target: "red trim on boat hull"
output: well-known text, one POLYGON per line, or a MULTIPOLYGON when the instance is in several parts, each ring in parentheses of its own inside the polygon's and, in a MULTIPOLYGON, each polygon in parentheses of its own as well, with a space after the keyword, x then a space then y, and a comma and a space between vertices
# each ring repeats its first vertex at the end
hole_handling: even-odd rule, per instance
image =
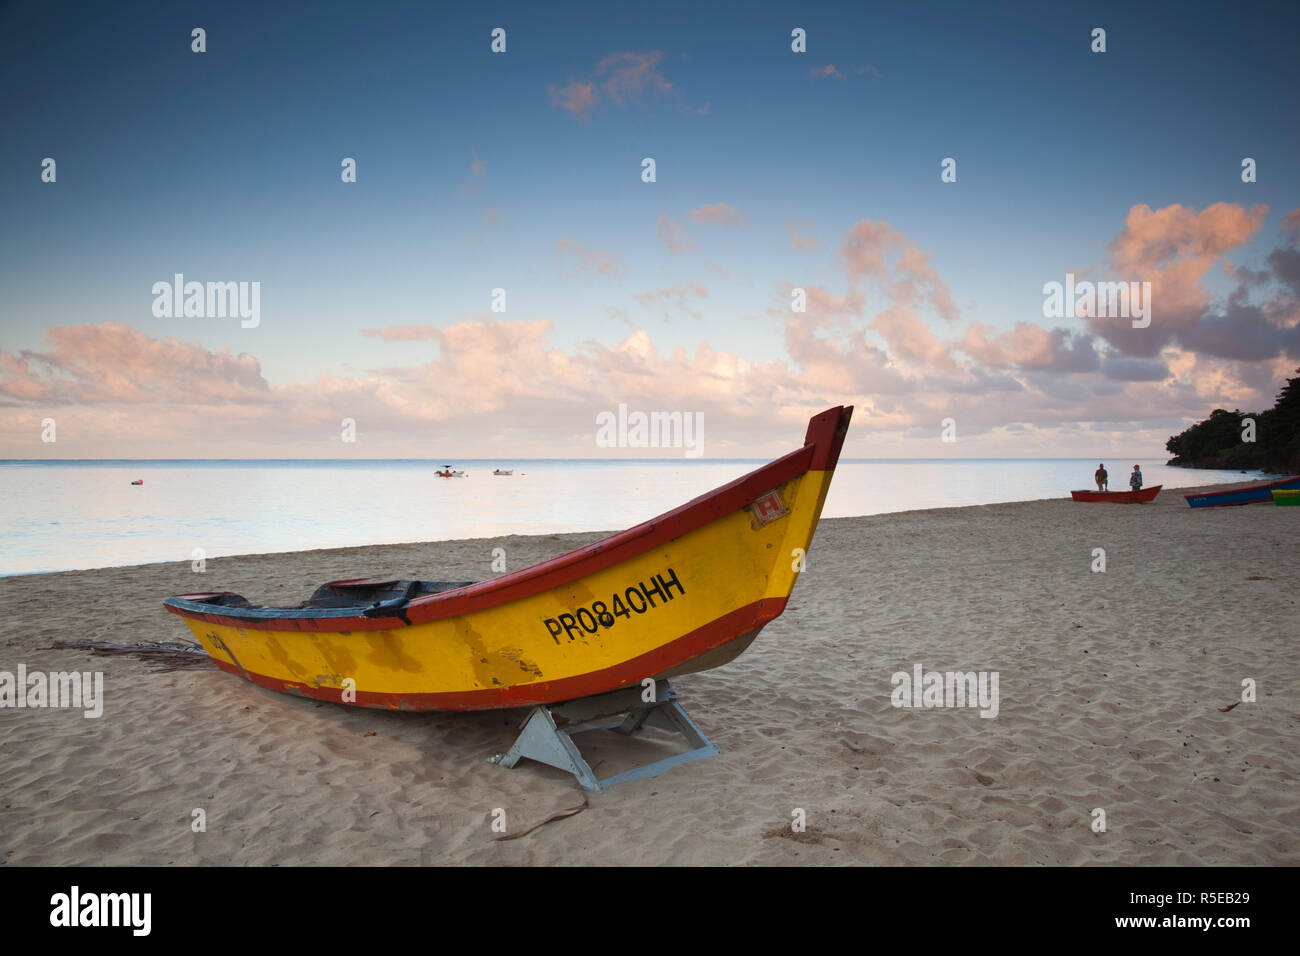
MULTIPOLYGON (((380 693, 357 691, 355 706, 416 711, 467 711, 531 706, 558 702, 596 695, 638 682, 647 675, 654 676, 678 668, 696 658, 736 640, 752 640, 756 632, 783 612, 787 598, 767 598, 728 613, 686 635, 639 656, 605 669, 556 680, 454 693, 380 693)), ((311 686, 244 671, 235 664, 213 659, 221 669, 271 690, 342 704, 340 688, 311 686)))

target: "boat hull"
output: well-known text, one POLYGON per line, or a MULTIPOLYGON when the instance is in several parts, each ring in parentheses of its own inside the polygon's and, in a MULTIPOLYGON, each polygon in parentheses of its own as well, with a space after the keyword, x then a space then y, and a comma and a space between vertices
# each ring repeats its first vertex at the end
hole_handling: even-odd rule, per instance
POLYGON ((221 668, 274 690, 347 704, 395 709, 466 711, 553 703, 603 693, 641 682, 721 666, 747 648, 764 626, 784 611, 820 515, 851 409, 833 409, 812 421, 804 448, 658 518, 583 549, 500 578, 412 600, 399 618, 218 607, 211 602, 215 595, 184 595, 167 601, 221 668))
POLYGON ((1300 489, 1275 489, 1270 492, 1275 505, 1282 506, 1300 506, 1300 489))
POLYGON ((1194 508, 1203 507, 1217 507, 1242 505, 1273 500, 1272 490, 1300 489, 1300 476, 1276 481, 1184 496, 1189 506, 1194 508))
POLYGON ((1153 501, 1163 486, 1158 485, 1136 491, 1099 492, 1082 490, 1071 491, 1071 495, 1074 501, 1085 502, 1132 503, 1143 503, 1153 501))

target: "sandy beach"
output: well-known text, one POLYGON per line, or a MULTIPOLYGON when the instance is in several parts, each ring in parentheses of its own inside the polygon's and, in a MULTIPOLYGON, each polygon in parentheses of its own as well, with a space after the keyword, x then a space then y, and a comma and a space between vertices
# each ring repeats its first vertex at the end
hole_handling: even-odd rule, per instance
MULTIPOLYGON (((1235 865, 1300 863, 1300 613, 1293 581, 1300 553, 1300 511, 1267 505, 1191 511, 1179 493, 1164 493, 1150 506, 1084 505, 1065 499, 823 520, 788 608, 736 662, 673 682, 685 708, 723 754, 585 797, 587 809, 507 841, 491 828, 497 817, 515 834, 585 799, 572 777, 531 761, 507 771, 488 761, 509 746, 524 711, 421 715, 348 708, 269 692, 210 667, 162 672, 136 657, 50 649, 55 640, 183 641, 191 635, 160 601, 187 590, 233 590, 259 602, 295 604, 326 580, 367 575, 474 581, 488 576, 493 547, 505 547, 513 569, 595 540, 600 534, 515 537, 210 559, 202 577, 183 562, 0 579, 0 670, 104 672, 104 712, 97 720, 71 709, 0 709, 0 861, 7 865, 380 864, 764 864, 1235 865), (998 672, 1000 700, 995 718, 971 708, 904 708, 891 705, 891 674, 923 669, 998 672), (1258 699, 1229 709, 1249 677, 1258 699), (790 828, 796 808, 806 815, 806 833, 790 828), (1105 550, 1106 572, 1092 571, 1096 548, 1105 550), (1092 830, 1097 808, 1105 810, 1105 833, 1092 830), (205 832, 191 829, 196 808, 206 817, 205 832)), ((602 733, 582 738, 584 753, 602 776, 653 745, 602 733)))

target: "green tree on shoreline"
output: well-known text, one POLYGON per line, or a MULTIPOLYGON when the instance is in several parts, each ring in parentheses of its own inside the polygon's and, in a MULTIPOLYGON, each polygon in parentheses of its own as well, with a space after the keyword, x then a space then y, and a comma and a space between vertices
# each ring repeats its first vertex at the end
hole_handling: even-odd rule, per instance
POLYGON ((1168 465, 1198 468, 1224 468, 1257 469, 1272 473, 1300 474, 1300 375, 1287 380, 1280 392, 1274 407, 1258 414, 1218 409, 1212 411, 1209 418, 1170 438, 1165 447, 1175 456, 1168 465), (1244 419, 1255 420, 1255 442, 1243 441, 1244 419))

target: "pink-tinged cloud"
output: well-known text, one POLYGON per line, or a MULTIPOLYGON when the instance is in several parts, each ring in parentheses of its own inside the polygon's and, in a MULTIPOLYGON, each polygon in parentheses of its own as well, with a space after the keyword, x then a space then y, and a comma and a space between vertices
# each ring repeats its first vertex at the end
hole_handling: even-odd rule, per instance
POLYGON ((695 244, 693 239, 680 224, 665 214, 661 214, 658 218, 656 224, 656 235, 663 242, 670 252, 678 254, 694 251, 695 244))
POLYGON ((895 267, 901 294, 908 295, 910 301, 927 301, 944 319, 955 320, 958 316, 958 311, 951 297, 950 290, 937 272, 929 264, 929 255, 910 243, 900 254, 895 267))
POLYGON ((602 78, 601 89, 612 101, 620 105, 638 97, 648 89, 663 93, 672 93, 673 86, 657 67, 663 56, 661 51, 653 50, 645 52, 620 52, 607 55, 596 66, 595 75, 602 78))
POLYGON ((801 220, 786 224, 787 232, 790 248, 797 250, 815 251, 823 248, 824 244, 814 237, 800 235, 801 232, 808 232, 813 228, 810 222, 801 220))
POLYGON ((886 274, 885 263, 886 255, 903 244, 905 237, 887 223, 863 220, 853 226, 846 235, 841 246, 841 257, 852 279, 860 277, 878 279, 886 274))
POLYGON ((815 384, 830 394, 862 395, 867 410, 879 410, 881 395, 890 396, 914 392, 918 383, 895 368, 888 353, 868 342, 862 329, 849 327, 837 329, 828 317, 811 310, 805 313, 793 313, 785 320, 784 339, 787 352, 800 371, 798 381, 815 384))
POLYGON ((1121 234, 1109 244, 1110 260, 1115 279, 1152 283, 1152 296, 1158 303, 1163 328, 1182 327, 1193 324, 1209 305, 1211 293, 1199 283, 1224 254, 1243 245, 1257 232, 1268 209, 1260 204, 1248 210, 1236 204, 1218 202, 1201 211, 1175 204, 1154 211, 1144 204, 1131 207, 1121 234))
MULTIPOLYGON (((510 368, 511 356, 521 355, 537 359, 553 373, 561 372, 567 364, 567 357, 559 350, 545 348, 545 339, 555 323, 544 319, 505 322, 486 320, 476 320, 451 324, 440 330, 438 340, 445 356, 463 370, 472 365, 477 367, 473 379, 482 381, 496 369, 510 368)), ((529 361, 516 364, 512 371, 523 372, 529 361)), ((502 388, 520 387, 516 384, 503 383, 502 388)))
POLYGON ((597 97, 594 84, 571 81, 563 86, 549 85, 548 92, 551 105, 568 111, 577 119, 583 122, 589 122, 590 114, 596 103, 597 97))
MULTIPOLYGON (((1153 419, 1201 418, 1208 406, 1259 408, 1270 403, 1283 367, 1168 353, 1176 380, 1156 383, 1123 367, 1118 377, 1032 372, 1018 380, 971 364, 951 374, 901 370, 896 356, 867 340, 864 329, 820 313, 826 308, 842 316, 853 311, 845 296, 813 295, 818 311, 785 316, 787 358, 759 362, 700 343, 693 355, 682 349, 662 354, 643 329, 614 344, 587 342, 571 352, 549 345, 552 322, 472 320, 435 328, 438 355, 428 362, 266 387, 244 387, 224 402, 201 389, 179 387, 164 362, 141 363, 133 371, 134 387, 111 393, 77 358, 85 349, 85 334, 58 329, 41 371, 32 372, 33 360, 0 353, 0 387, 10 407, 0 410, 0 445, 9 457, 152 457, 257 455, 336 457, 348 452, 381 457, 418 457, 427 454, 430 434, 461 455, 588 455, 593 413, 625 402, 643 408, 700 410, 708 414, 714 441, 727 441, 728 453, 778 454, 809 413, 842 401, 858 405, 859 454, 879 454, 914 434, 929 448, 941 418, 958 411, 969 452, 979 453, 972 437, 1015 421, 1032 425, 1043 442, 1058 428, 1080 430, 1085 422, 1132 422, 1135 408, 1153 419), (52 410, 58 400, 59 444, 40 445, 40 419, 52 410), (348 417, 359 423, 359 448, 339 446, 339 422, 348 417), (91 394, 121 394, 125 401, 72 404, 74 384, 91 394), (61 385, 50 370, 79 369, 61 385)), ((146 355, 183 351, 191 369, 222 369, 221 353, 159 340, 119 327, 109 330, 114 354, 139 348, 146 355)), ((1163 422, 1149 441, 1161 445, 1169 432, 1163 422)), ((1064 448, 1079 448, 1077 435, 1064 448)))
MULTIPOLYGON (((148 335, 120 324, 52 328, 40 350, 0 353, 0 457, 146 457, 270 455, 416 457, 427 454, 431 434, 461 455, 590 455, 593 413, 625 402, 642 408, 704 410, 724 455, 786 451, 786 429, 800 430, 808 414, 832 404, 854 403, 858 444, 848 454, 946 454, 937 439, 940 419, 952 415, 961 421, 962 454, 980 454, 979 435, 1002 435, 996 454, 1076 454, 1082 439, 1138 441, 1158 454, 1175 421, 1195 421, 1216 405, 1254 410, 1270 406, 1280 382, 1299 363, 1287 351, 1300 333, 1300 313, 1289 277, 1300 256, 1293 244, 1273 249, 1266 268, 1237 268, 1237 289, 1150 355, 1099 346, 1085 326, 1047 329, 1025 321, 1006 329, 977 324, 956 331, 923 317, 923 309, 954 313, 946 285, 919 244, 886 223, 863 221, 850 228, 837 255, 844 269, 843 288, 791 281, 776 285, 769 314, 783 323, 785 354, 764 362, 708 344, 665 352, 621 310, 611 307, 609 328, 630 324, 634 331, 567 349, 550 344, 556 327, 547 319, 501 321, 486 315, 443 325, 428 323, 367 329, 364 336, 396 344, 423 341, 438 345, 429 361, 417 362, 411 349, 395 349, 392 366, 281 384, 267 383, 256 358, 148 335), (41 418, 57 412, 59 443, 44 447, 39 440, 41 418), (346 417, 358 422, 359 447, 339 445, 339 422, 346 417), (806 290, 806 312, 792 313, 790 293, 796 284, 806 290)), ((1206 254, 1215 268, 1239 230, 1232 215, 1206 221, 1194 211, 1195 225, 1177 226, 1184 216, 1168 216, 1171 253, 1159 256, 1157 234, 1118 247, 1161 268, 1206 254)), ((692 282, 638 294, 636 301, 669 317, 700 314, 710 291, 692 282)), ((613 267, 600 251, 560 239, 557 252, 592 272, 613 267)), ((1150 225, 1143 216, 1133 237, 1150 225)))
POLYGON ((928 262, 929 256, 887 223, 862 220, 847 232, 841 247, 841 258, 849 274, 850 282, 869 281, 879 285, 889 297, 909 306, 928 304, 943 318, 954 321, 959 315, 946 284, 928 262))
POLYGON ((828 64, 822 67, 815 67, 811 69, 810 73, 813 78, 823 78, 836 77, 842 80, 846 77, 832 64, 828 64))
POLYGON ((665 321, 671 321, 672 312, 682 312, 695 319, 702 319, 702 314, 691 307, 691 299, 706 299, 709 295, 708 288, 693 282, 681 288, 662 288, 651 292, 635 294, 633 299, 645 306, 659 305, 662 310, 662 316, 665 321))
MULTIPOLYGON (((1150 284, 1149 327, 1133 328, 1131 316, 1080 317, 1079 322, 1125 355, 1151 359, 1171 345, 1232 360, 1270 360, 1282 354, 1300 358, 1300 301, 1300 252, 1284 246, 1272 251, 1265 271, 1231 267, 1224 257, 1253 239, 1269 210, 1263 204, 1246 208, 1238 204, 1219 202, 1200 211, 1177 204, 1154 210, 1143 204, 1131 207, 1123 230, 1109 245, 1109 265, 1106 271, 1079 277, 1091 281, 1150 284), (1203 281, 1218 265, 1239 281, 1234 291, 1220 300, 1203 281)), ((1119 303, 1141 301, 1137 294, 1120 297, 1119 303)))
POLYGON ((361 329, 361 334, 366 337, 377 338, 385 342, 436 341, 439 335, 439 328, 431 324, 415 324, 417 325, 391 326, 380 329, 361 329))
POLYGON ((11 404, 15 402, 48 402, 56 397, 56 384, 51 378, 52 362, 34 354, 31 360, 5 352, 0 352, 0 398, 9 401, 0 401, 0 405, 11 404))
POLYGON ((46 352, 23 352, 16 355, 0 352, 0 396, 25 401, 35 400, 56 404, 141 403, 165 402, 207 404, 260 400, 269 388, 256 359, 244 352, 236 356, 224 349, 213 353, 196 344, 150 338, 141 331, 119 323, 54 327, 45 333, 51 348, 46 352))
POLYGON ((590 272, 611 278, 620 279, 626 274, 617 253, 596 249, 587 250, 581 243, 563 238, 557 240, 556 247, 563 257, 575 262, 574 272, 590 272))
POLYGON ((923 370, 930 369, 948 373, 956 372, 958 367, 951 355, 949 346, 939 340, 928 324, 923 321, 906 305, 896 304, 875 316, 870 327, 882 336, 891 355, 923 370))
POLYGON ((1011 331, 997 333, 987 325, 972 323, 955 346, 969 356, 989 368, 999 370, 1012 369, 1036 371, 1081 372, 1093 371, 1099 368, 1098 356, 1087 334, 1069 332, 1063 329, 1046 329, 1026 322, 1017 322, 1011 331))
POLYGON ((1300 233, 1300 208, 1296 208, 1287 213, 1282 224, 1281 231, 1285 233, 1300 233))
POLYGON ((848 317, 862 316, 866 306, 865 296, 857 289, 849 288, 843 296, 833 294, 820 285, 811 284, 805 287, 807 312, 829 319, 836 316, 848 317))
POLYGON ((1265 205, 1256 205, 1247 210, 1236 203, 1217 202, 1198 213, 1193 208, 1175 204, 1154 211, 1145 204, 1132 206, 1127 217, 1123 232, 1109 244, 1113 264, 1127 272, 1148 272, 1191 261, 1202 266, 1202 276, 1217 258, 1247 241, 1258 229, 1268 210, 1265 205))
MULTIPOLYGON (((560 87, 552 83, 547 89, 551 105, 565 110, 581 121, 588 122, 592 111, 603 96, 615 105, 622 106, 639 101, 647 91, 663 94, 671 94, 675 92, 672 84, 658 67, 664 56, 661 51, 653 50, 644 52, 627 51, 613 53, 604 57, 596 64, 592 76, 584 80, 574 79, 560 87)), ((707 104, 700 112, 707 112, 707 104)))
POLYGON ((745 223, 744 217, 736 208, 725 203, 715 203, 701 206, 686 213, 686 217, 697 224, 709 224, 727 226, 739 226, 745 223))
MULTIPOLYGON (((802 287, 804 310, 812 327, 830 330, 840 333, 846 332, 854 325, 854 320, 862 317, 865 307, 865 296, 857 289, 851 288, 843 295, 835 295, 821 285, 811 284, 802 287)), ((791 314, 795 304, 794 285, 787 282, 777 296, 777 304, 767 309, 767 314, 784 321, 791 314)))

